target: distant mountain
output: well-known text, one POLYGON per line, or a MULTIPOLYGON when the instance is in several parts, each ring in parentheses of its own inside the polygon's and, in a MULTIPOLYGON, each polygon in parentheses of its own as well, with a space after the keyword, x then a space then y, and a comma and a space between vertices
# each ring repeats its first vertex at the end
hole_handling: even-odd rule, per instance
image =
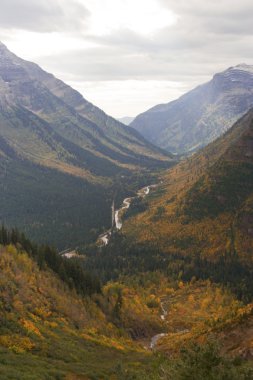
MULTIPOLYGON (((0 172, 1 180, 0 221, 25 229, 29 236, 51 242, 59 246, 74 244, 89 240, 91 235, 96 235, 96 229, 110 225, 110 207, 115 189, 116 182, 141 170, 161 168, 170 165, 170 157, 148 142, 135 131, 110 117, 101 110, 84 99, 79 93, 33 63, 20 59, 8 50, 5 45, 0 44, 0 172)), ((120 197, 120 191, 115 192, 120 197)))
MULTIPOLYGON (((193 257, 196 261, 196 255, 212 261, 223 260, 220 269, 212 268, 218 276, 219 270, 224 281, 225 276, 224 267, 227 259, 228 276, 239 276, 239 272, 247 277, 251 270, 241 268, 242 263, 248 265, 252 271, 253 227, 253 108, 224 135, 194 155, 180 163, 168 171, 156 193, 154 192, 146 207, 146 211, 126 221, 122 231, 138 241, 157 244, 162 251, 175 255, 193 257), (234 270, 229 266, 234 264, 234 270)), ((201 268, 198 273, 203 273, 211 268, 201 268)), ((253 289, 250 284, 249 289, 253 298, 253 289)))
POLYGON ((158 105, 143 113, 136 117, 131 126, 140 132, 151 142, 163 148, 176 153, 185 153, 197 150, 214 140, 226 131, 243 115, 253 106, 253 67, 245 64, 240 64, 214 76, 211 81, 198 87, 184 95, 178 99, 167 104, 158 105))
POLYGON ((134 117, 130 117, 126 116, 126 117, 119 118, 118 120, 122 123, 126 125, 129 125, 134 119, 134 117))

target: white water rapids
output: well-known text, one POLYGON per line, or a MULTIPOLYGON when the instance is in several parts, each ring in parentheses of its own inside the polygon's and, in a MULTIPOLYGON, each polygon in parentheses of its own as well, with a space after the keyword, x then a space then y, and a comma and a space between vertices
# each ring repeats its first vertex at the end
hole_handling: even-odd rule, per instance
POLYGON ((121 208, 115 211, 115 225, 117 230, 119 230, 121 229, 123 224, 120 215, 122 211, 128 209, 130 207, 131 201, 134 198, 126 198, 125 200, 124 198, 123 204, 121 208))
MULTIPOLYGON (((122 213, 130 207, 132 200, 136 198, 136 197, 129 197, 124 199, 122 205, 119 209, 115 211, 115 226, 117 230, 121 230, 122 226, 123 226, 122 217, 122 213)), ((108 244, 112 233, 111 230, 109 230, 99 236, 99 240, 103 246, 108 244)), ((145 196, 149 194, 150 190, 151 187, 155 187, 157 185, 151 185, 145 187, 141 189, 137 192, 137 197, 145 197, 145 196)))

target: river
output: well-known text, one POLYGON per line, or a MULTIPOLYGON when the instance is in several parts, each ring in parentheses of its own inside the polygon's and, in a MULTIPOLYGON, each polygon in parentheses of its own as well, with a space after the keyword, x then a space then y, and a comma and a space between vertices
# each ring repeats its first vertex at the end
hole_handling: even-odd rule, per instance
MULTIPOLYGON (((143 198, 150 193, 150 189, 155 187, 158 185, 149 185, 139 190, 136 197, 129 197, 124 199, 120 208, 115 211, 115 228, 120 231, 123 225, 122 217, 124 213, 124 211, 128 209, 130 207, 132 200, 138 197, 142 197, 143 198)), ((111 228, 110 230, 104 233, 99 236, 99 240, 101 243, 101 245, 105 246, 109 243, 112 233, 111 228)), ((151 338, 150 347, 148 347, 152 350, 154 350, 159 340, 167 335, 167 333, 159 333, 161 334, 157 334, 151 338)), ((160 316, 163 321, 165 321, 167 315, 167 311, 164 306, 164 302, 161 302, 161 307, 162 313, 160 316)))
MULTIPOLYGON (((115 227, 117 231, 121 230, 123 225, 122 217, 125 211, 126 210, 130 207, 132 200, 138 197, 142 197, 143 198, 150 193, 150 189, 157 186, 158 185, 149 185, 139 190, 136 197, 128 197, 123 200, 122 205, 119 209, 116 210, 114 215, 115 219, 115 227)), ((109 243, 112 233, 111 229, 100 235, 98 240, 99 240, 102 246, 106 246, 109 243)))

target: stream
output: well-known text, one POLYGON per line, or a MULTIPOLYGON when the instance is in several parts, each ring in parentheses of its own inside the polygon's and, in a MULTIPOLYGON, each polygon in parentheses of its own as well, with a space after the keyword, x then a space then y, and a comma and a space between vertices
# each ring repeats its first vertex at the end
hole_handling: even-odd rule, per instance
POLYGON ((167 335, 167 333, 161 333, 159 334, 158 334, 152 337, 150 345, 150 349, 153 350, 155 349, 155 345, 156 346, 158 341, 163 337, 167 335))
MULTIPOLYGON (((154 350, 159 340, 164 337, 167 336, 167 333, 159 333, 161 334, 157 334, 151 338, 150 347, 151 350, 154 350)), ((165 321, 165 319, 168 313, 166 309, 164 307, 164 302, 161 302, 161 304, 162 314, 160 316, 163 321, 165 321)))

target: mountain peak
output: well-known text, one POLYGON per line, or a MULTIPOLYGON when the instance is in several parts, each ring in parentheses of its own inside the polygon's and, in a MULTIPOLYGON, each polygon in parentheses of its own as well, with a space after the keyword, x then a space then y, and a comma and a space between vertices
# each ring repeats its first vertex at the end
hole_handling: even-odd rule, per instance
POLYGON ((240 63, 239 65, 233 66, 222 72, 214 75, 213 79, 216 83, 216 80, 221 81, 226 86, 228 85, 233 87, 239 85, 243 87, 244 89, 248 88, 252 88, 253 82, 252 83, 253 75, 253 66, 244 63, 240 63))
POLYGON ((239 76, 241 74, 245 75, 252 74, 253 72, 253 65, 249 65, 245 63, 240 63, 240 64, 233 66, 232 66, 225 70, 221 72, 217 73, 213 76, 213 78, 225 76, 226 77, 230 77, 231 75, 235 75, 239 76))
MULTIPOLYGON (((5 44, 0 41, 0 63, 4 64, 7 62, 9 63, 7 64, 14 64, 16 63, 18 58, 15 54, 11 52, 5 44)), ((22 61, 22 59, 19 60, 22 61)))
POLYGON ((8 49, 6 45, 0 41, 0 52, 7 51, 8 51, 8 49))
POLYGON ((249 65, 245 63, 241 63, 232 68, 235 70, 240 70, 244 71, 251 72, 253 73, 253 65, 249 65))

